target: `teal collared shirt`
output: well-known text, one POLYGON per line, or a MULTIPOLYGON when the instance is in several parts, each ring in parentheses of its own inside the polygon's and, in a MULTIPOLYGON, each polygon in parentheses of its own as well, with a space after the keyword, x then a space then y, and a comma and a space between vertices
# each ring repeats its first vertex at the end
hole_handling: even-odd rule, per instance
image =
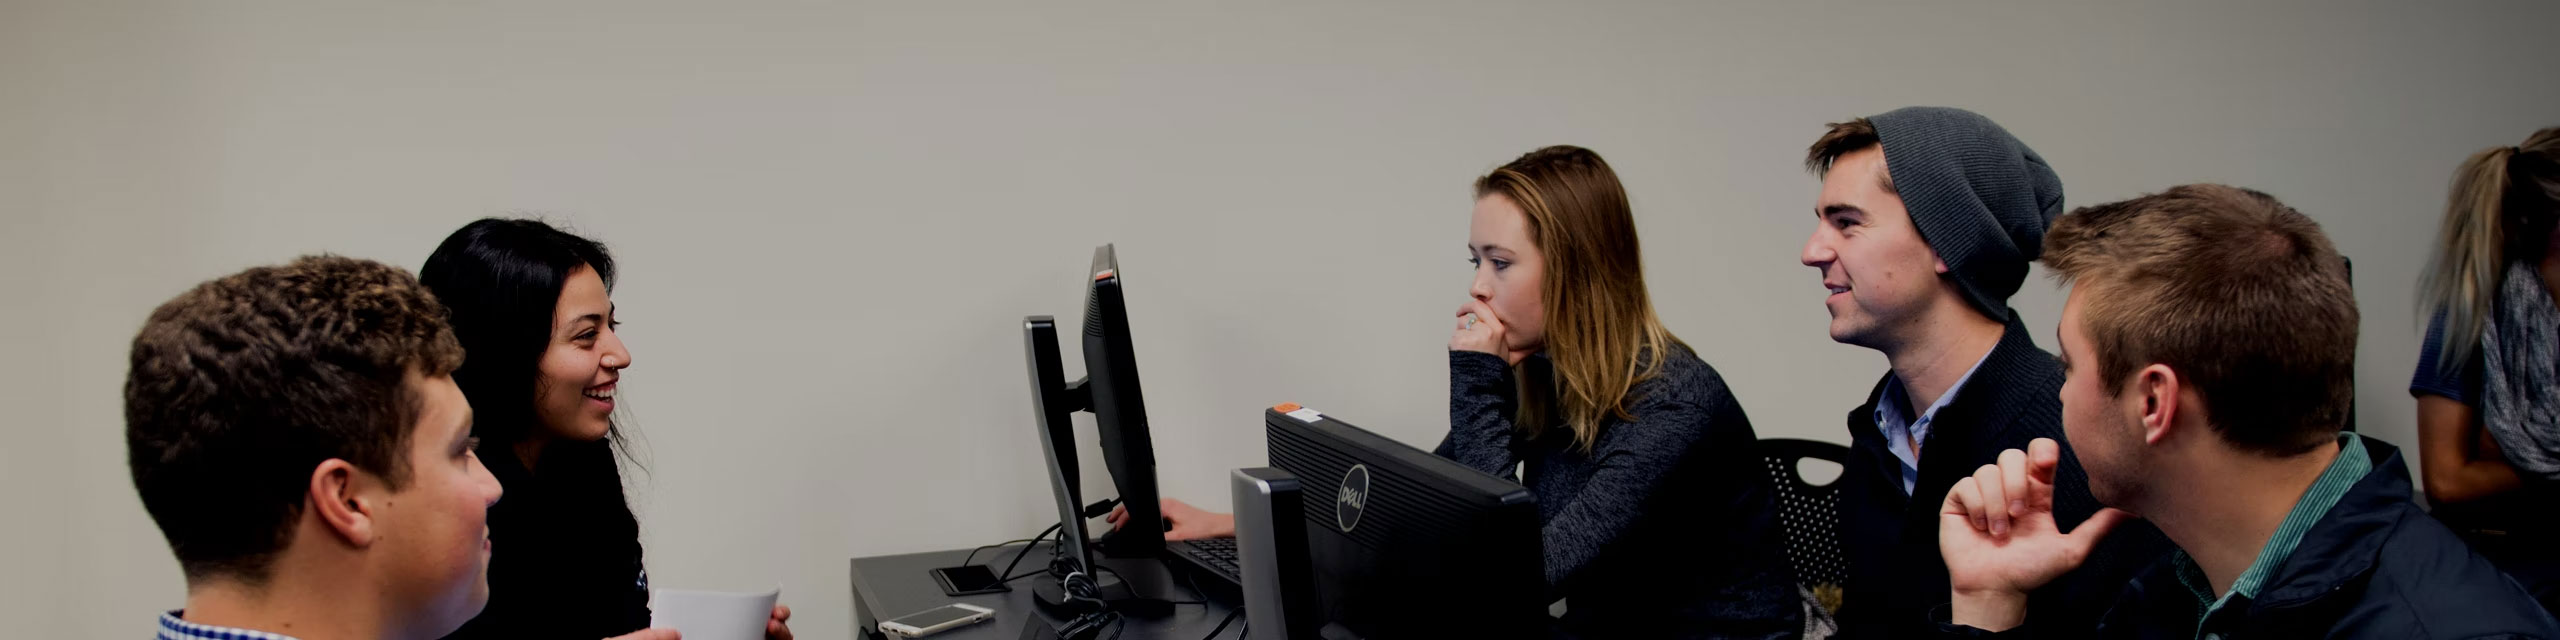
POLYGON ((2200 567, 2182 550, 2174 555, 2176 575, 2196 598, 2200 614, 2196 637, 2205 640, 2220 640, 2235 618, 2256 597, 2262 585, 2293 553, 2311 527, 2325 516, 2353 486, 2372 470, 2372 459, 2355 433, 2347 432, 2339 436, 2340 452, 2300 498, 2249 566, 2234 582, 2230 591, 2217 597, 2200 567))

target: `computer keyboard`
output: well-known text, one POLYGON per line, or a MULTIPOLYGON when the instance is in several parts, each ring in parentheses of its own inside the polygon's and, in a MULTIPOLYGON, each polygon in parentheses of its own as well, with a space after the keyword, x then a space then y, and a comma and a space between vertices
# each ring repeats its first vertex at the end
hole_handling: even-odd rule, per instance
POLYGON ((1241 576, 1236 541, 1231 538, 1215 538, 1209 539, 1183 541, 1177 547, 1177 551, 1217 571, 1230 580, 1239 580, 1241 576))
POLYGON ((1204 594, 1216 599, 1234 601, 1241 594, 1241 573, 1236 542, 1233 538, 1213 538, 1185 541, 1169 541, 1166 546, 1169 555, 1183 561, 1178 564, 1191 570, 1204 594))

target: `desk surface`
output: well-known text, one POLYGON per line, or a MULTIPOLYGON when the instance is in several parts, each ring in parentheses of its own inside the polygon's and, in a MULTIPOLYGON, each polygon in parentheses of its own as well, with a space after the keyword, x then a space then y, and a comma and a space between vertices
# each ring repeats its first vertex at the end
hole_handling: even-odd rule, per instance
MULTIPOLYGON (((850 564, 854 617, 854 638, 869 640, 892 638, 878 632, 878 622, 956 602, 988 607, 997 611, 992 620, 937 634, 929 640, 1013 640, 1024 637, 1025 623, 1047 626, 1055 621, 1035 609, 1030 584, 1045 577, 1030 577, 1012 582, 1012 591, 955 597, 946 595, 930 575, 930 569, 959 565, 969 552, 965 549, 911 554, 854 558, 850 564)), ((1217 603, 1176 605, 1171 616, 1159 619, 1126 618, 1119 636, 1123 640, 1175 639, 1201 640, 1233 610, 1217 603)), ((1179 601, 1204 601, 1200 595, 1179 581, 1156 559, 1110 559, 1097 556, 1096 561, 1125 579, 1137 596, 1179 601)), ((1018 546, 979 553, 976 561, 999 571, 1012 561, 1018 546)), ((1031 551, 1016 574, 1046 565, 1050 547, 1044 543, 1031 551)), ((1241 614, 1219 634, 1219 638, 1242 638, 1245 621, 1241 614)))

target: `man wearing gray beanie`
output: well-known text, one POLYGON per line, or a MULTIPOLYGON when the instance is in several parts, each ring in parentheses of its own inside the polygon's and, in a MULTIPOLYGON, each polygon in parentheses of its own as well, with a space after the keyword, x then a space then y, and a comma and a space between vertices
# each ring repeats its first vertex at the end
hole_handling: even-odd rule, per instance
MULTIPOLYGON (((2036 346, 2008 303, 2040 254, 2047 223, 2063 211, 2062 182, 2038 154, 1994 122, 1970 111, 1943 107, 1909 107, 1833 125, 1808 151, 1807 168, 1822 178, 1815 229, 1800 259, 1821 271, 1833 340, 1881 351, 1891 368, 1848 419, 1852 451, 1839 481, 1840 535, 1849 564, 1837 612, 1843 638, 1926 636, 1930 610, 1951 602, 1948 578, 1937 540, 1940 501, 1954 483, 2039 437, 2066 443, 2055 480, 2053 513, 2061 526, 2074 526, 2100 509, 2066 441, 2057 394, 2064 379, 2058 360, 2036 346)), ((2092 629, 2101 611, 2138 569, 2169 548, 2155 527, 2136 522, 2120 528, 2075 572, 2035 593, 2035 628, 2063 632, 2092 629)))

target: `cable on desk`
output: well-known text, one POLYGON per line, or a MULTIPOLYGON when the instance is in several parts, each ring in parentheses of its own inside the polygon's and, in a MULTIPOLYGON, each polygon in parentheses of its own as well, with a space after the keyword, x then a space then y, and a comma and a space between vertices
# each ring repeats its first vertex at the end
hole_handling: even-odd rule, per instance
POLYGON ((1194 595, 1196 599, 1207 601, 1208 598, 1204 590, 1199 587, 1192 575, 1192 571, 1174 571, 1173 573, 1177 576, 1194 595))
MULTIPOLYGON (((1006 575, 1011 573, 1032 548, 1038 546, 1038 542, 1042 539, 1050 537, 1054 533, 1062 535, 1062 531, 1059 525, 1053 525, 1034 537, 1031 544, 1026 545, 1018 552, 1014 560, 1002 571, 998 575, 1006 575)), ((1010 582, 1014 578, 1006 578, 1004 582, 1010 582)))
MULTIPOLYGON (((1052 558, 1048 567, 1036 569, 1017 575, 1010 575, 1003 578, 1001 582, 1008 583, 1024 578, 1039 575, 1050 574, 1055 567, 1059 557, 1063 555, 1063 551, 1052 545, 1052 558)), ((1018 553, 1014 564, 1008 565, 1006 572, 1009 573, 1014 567, 1018 565, 1023 554, 1027 554, 1028 550, 1038 545, 1025 546, 1022 553, 1018 553)))
POLYGON ((1238 615, 1242 613, 1241 609, 1232 610, 1225 618, 1204 637, 1204 640, 1208 640, 1213 639, 1226 628, 1230 624, 1236 620, 1238 615))
POLYGON ((990 545, 981 546, 974 549, 964 559, 962 566, 966 566, 972 563, 976 554, 985 550, 999 548, 1021 543, 1036 543, 1045 539, 1045 532, 1041 537, 1029 539, 1018 539, 990 545))

